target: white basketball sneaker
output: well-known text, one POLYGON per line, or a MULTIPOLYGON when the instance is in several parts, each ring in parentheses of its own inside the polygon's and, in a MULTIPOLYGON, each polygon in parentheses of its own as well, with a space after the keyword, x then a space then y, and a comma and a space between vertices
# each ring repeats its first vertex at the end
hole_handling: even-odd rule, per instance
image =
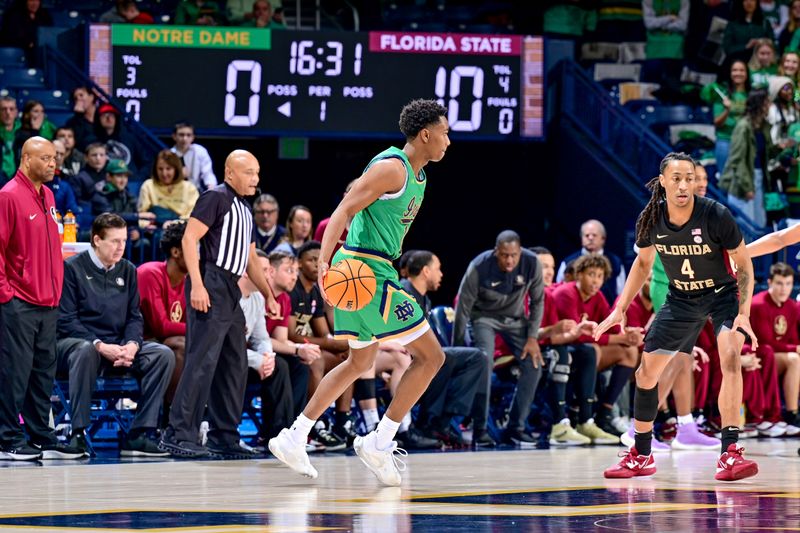
POLYGON ((304 476, 314 479, 318 478, 318 472, 311 464, 306 451, 306 443, 296 444, 289 434, 290 429, 284 428, 277 436, 269 440, 268 447, 270 451, 277 459, 296 472, 304 476))
POLYGON ((354 450, 363 463, 373 472, 381 483, 390 486, 399 486, 401 483, 401 477, 400 472, 405 470, 406 466, 400 457, 405 457, 409 454, 403 449, 397 447, 397 443, 393 441, 390 447, 384 450, 377 449, 375 432, 373 431, 363 437, 357 437, 354 441, 354 450))

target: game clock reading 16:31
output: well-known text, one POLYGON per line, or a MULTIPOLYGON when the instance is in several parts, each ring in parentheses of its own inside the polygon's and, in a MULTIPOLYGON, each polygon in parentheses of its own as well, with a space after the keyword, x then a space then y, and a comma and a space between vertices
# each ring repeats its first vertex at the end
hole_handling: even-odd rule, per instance
POLYGON ((126 110, 149 127, 168 131, 176 121, 191 120, 200 132, 247 135, 270 134, 333 135, 397 135, 398 111, 412 98, 435 98, 448 108, 450 128, 455 137, 492 138, 536 137, 541 135, 541 114, 530 102, 541 98, 541 87, 532 88, 525 78, 541 76, 541 64, 524 60, 532 39, 540 58, 541 40, 508 35, 431 34, 380 32, 369 33, 278 31, 244 28, 209 28, 162 26, 113 25, 111 36, 113 58, 112 95, 125 103, 126 110), (526 72, 530 64, 536 64, 535 72, 526 72))

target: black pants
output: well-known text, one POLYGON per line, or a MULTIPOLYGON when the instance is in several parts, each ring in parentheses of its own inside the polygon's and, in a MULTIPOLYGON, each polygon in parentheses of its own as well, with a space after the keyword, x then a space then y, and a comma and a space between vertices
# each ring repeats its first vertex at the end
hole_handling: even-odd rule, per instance
POLYGON ((283 360, 287 365, 292 391, 292 420, 299 415, 307 402, 308 386, 310 375, 309 366, 302 362, 299 357, 291 355, 277 354, 276 361, 283 360))
POLYGON ((2 345, 0 349, 0 446, 13 447, 25 443, 26 438, 17 416, 22 413, 29 438, 36 443, 56 442, 56 438, 53 430, 49 425, 51 405, 50 398, 52 392, 56 369, 56 326, 58 309, 34 305, 16 298, 0 306, 2 345))
POLYGON ((276 436, 282 429, 291 426, 295 416, 293 412, 294 408, 292 393, 292 384, 290 378, 288 363, 281 357, 275 357, 275 368, 272 374, 262 381, 257 372, 251 369, 249 373, 249 379, 251 383, 259 383, 260 387, 262 423, 260 436, 267 440, 276 436))
POLYGON ((434 377, 428 388, 420 399, 420 420, 424 423, 429 423, 434 417, 447 422, 453 416, 464 416, 468 415, 473 404, 474 398, 479 386, 485 382, 488 369, 485 363, 483 354, 480 349, 468 347, 444 347, 445 361, 441 368, 434 377))
MULTIPOLYGON (((210 264, 204 265, 203 280, 210 299, 211 305, 206 313, 200 312, 188 305, 185 365, 170 412, 170 426, 175 432, 175 440, 196 442, 200 425, 207 407, 209 426, 208 440, 211 445, 230 445, 239 442, 238 427, 241 421, 247 378, 247 361, 245 327, 245 319, 239 304, 241 296, 236 276, 210 264)), ((191 301, 191 280, 187 278, 185 287, 186 301, 191 301)))

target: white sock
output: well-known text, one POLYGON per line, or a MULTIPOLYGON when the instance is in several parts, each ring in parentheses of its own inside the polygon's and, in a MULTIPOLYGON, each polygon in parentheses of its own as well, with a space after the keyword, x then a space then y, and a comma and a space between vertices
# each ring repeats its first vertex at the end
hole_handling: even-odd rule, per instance
POLYGON ((369 409, 363 409, 362 412, 364 419, 367 432, 373 431, 378 425, 380 419, 377 408, 371 408, 369 409))
POLYGON ((398 430, 400 423, 393 421, 385 415, 380 421, 375 432, 376 438, 376 448, 380 450, 384 450, 390 446, 398 430))
POLYGON ((412 419, 410 413, 407 413, 403 418, 400 423, 399 429, 398 432, 401 433, 408 431, 412 422, 412 419))
POLYGON ((688 415, 681 415, 677 417, 677 421, 679 426, 690 424, 694 422, 693 416, 690 414, 686 414, 688 415))
POLYGON ((306 444, 310 431, 314 425, 315 421, 308 418, 302 413, 301 413, 292 425, 289 431, 289 435, 295 444, 306 444))

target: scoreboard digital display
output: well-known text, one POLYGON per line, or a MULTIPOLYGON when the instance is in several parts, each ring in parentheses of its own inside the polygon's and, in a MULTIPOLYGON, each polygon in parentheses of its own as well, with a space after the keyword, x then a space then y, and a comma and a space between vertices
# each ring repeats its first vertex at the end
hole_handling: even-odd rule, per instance
POLYGON ((399 110, 413 98, 434 98, 447 107, 452 137, 466 139, 534 139, 543 137, 543 63, 541 38, 511 35, 380 32, 280 31, 250 28, 114 25, 105 33, 93 25, 92 48, 103 48, 103 35, 107 36, 108 77, 97 66, 89 65, 94 78, 105 79, 108 90, 135 118, 154 130, 168 132, 177 121, 190 120, 200 134, 384 137, 397 135, 399 110))

